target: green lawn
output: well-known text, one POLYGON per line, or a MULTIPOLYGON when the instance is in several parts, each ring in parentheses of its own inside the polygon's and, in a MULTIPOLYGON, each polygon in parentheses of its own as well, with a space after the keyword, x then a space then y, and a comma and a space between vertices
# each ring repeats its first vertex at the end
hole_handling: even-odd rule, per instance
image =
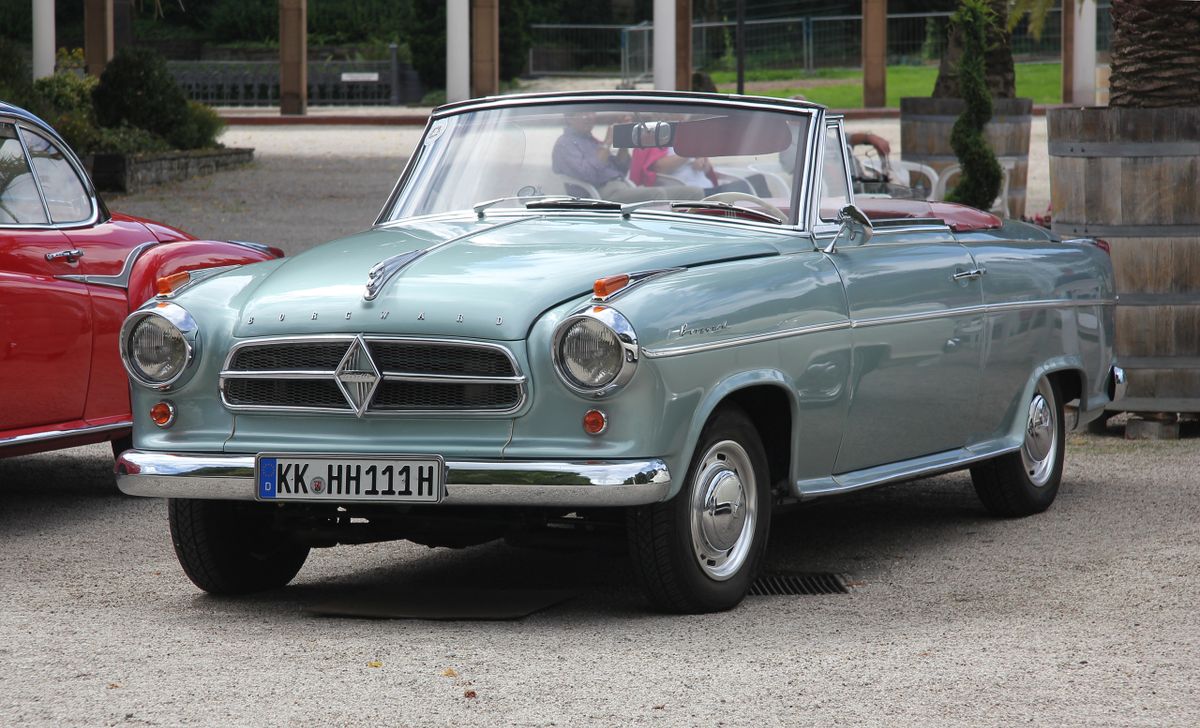
MULTIPOLYGON (((773 69, 747 71, 746 83, 771 82, 771 88, 748 88, 746 93, 780 97, 802 95, 812 101, 834 108, 862 108, 862 73, 855 69, 825 69, 809 75, 787 70, 773 69), (779 83, 794 80, 798 81, 796 86, 779 87, 779 83), (807 85, 802 82, 819 79, 820 85, 807 85), (829 83, 829 80, 843 80, 847 83, 829 83)), ((1033 98, 1035 104, 1050 104, 1061 103, 1061 65, 1057 63, 1026 63, 1015 65, 1017 96, 1033 98)), ((887 107, 899 107, 899 98, 909 96, 929 96, 933 89, 937 74, 937 66, 892 66, 887 68, 887 107)), ((736 90, 736 74, 722 71, 711 74, 721 91, 730 92, 736 90)))

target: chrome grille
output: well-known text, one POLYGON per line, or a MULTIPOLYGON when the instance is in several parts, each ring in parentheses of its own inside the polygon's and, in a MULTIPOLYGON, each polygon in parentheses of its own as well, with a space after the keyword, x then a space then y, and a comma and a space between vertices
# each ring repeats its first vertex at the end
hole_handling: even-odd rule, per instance
POLYGON ((240 343, 231 351, 221 375, 221 397, 226 406, 233 410, 362 414, 502 414, 517 411, 525 400, 525 381, 511 353, 501 345, 478 342, 362 336, 327 336, 261 339, 240 343))

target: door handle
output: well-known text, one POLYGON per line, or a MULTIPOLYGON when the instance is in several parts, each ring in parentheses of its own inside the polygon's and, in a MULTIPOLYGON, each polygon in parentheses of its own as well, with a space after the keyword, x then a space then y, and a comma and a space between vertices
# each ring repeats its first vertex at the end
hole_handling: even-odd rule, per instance
POLYGON ((46 261, 64 260, 69 263, 73 263, 79 258, 83 257, 84 251, 80 249, 71 249, 67 250, 52 253, 45 254, 46 261))
POLYGON ((975 279, 981 277, 986 271, 984 268, 980 267, 969 270, 960 270, 953 274, 952 279, 956 281, 975 279))

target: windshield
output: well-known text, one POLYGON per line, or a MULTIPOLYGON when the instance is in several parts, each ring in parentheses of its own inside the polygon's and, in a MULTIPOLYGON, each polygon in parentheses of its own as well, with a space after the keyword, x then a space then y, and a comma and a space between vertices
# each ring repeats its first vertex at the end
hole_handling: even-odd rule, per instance
POLYGON ((740 108, 717 103, 608 100, 489 108, 465 112, 435 121, 425 136, 404 186, 385 219, 390 220, 473 208, 491 200, 487 208, 520 207, 536 202, 541 209, 557 207, 615 208, 595 201, 625 204, 661 201, 664 210, 673 202, 711 200, 713 205, 675 205, 675 211, 795 223, 793 181, 803 168, 803 155, 810 114, 802 110, 767 110, 740 108), (737 208, 753 210, 759 214, 742 214, 737 208))

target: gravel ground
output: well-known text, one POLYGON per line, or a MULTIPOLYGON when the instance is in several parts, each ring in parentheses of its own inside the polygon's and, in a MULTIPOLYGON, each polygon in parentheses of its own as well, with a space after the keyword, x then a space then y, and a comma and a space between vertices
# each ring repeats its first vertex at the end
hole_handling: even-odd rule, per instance
POLYGON ((202 595, 185 579, 172 554, 163 501, 123 497, 113 487, 107 449, 101 446, 0 461, 0 676, 0 725, 629 725, 1033 725, 1194 726, 1200 719, 1200 619, 1196 613, 1200 536, 1194 441, 1139 443, 1090 436, 1072 438, 1060 499, 1047 513, 1024 520, 986 518, 962 473, 824 502, 774 519, 769 568, 847 573, 855 585, 848 596, 751 597, 733 612, 694 618, 648 614, 619 551, 525 550, 497 543, 457 551, 394 543, 316 551, 291 587, 249 599, 219 599, 202 595), (509 622, 374 621, 310 616, 305 608, 350 593, 373 599, 401 590, 448 584, 492 588, 506 585, 579 588, 580 597, 521 620, 509 622))
MULTIPOLYGON (((1048 513, 1021 521, 986 518, 962 473, 823 502, 775 519, 768 568, 845 573, 856 584, 848 596, 751 598, 729 614, 675 618, 648 613, 617 542, 594 551, 530 550, 494 543, 458 551, 397 543, 318 550, 290 588, 241 600, 205 597, 184 578, 171 550, 164 502, 120 496, 112 483, 110 453, 103 445, 0 462, 0 725, 627 725, 1037 725, 1192 726, 1200 722, 1200 587, 1200 504, 1195 441, 1128 443, 1116 437, 1072 437, 1060 499, 1048 513), (522 620, 507 622, 374 621, 311 616, 305 608, 351 593, 366 599, 434 585, 570 587, 580 596, 522 620)), ((295 250, 370 225, 416 136, 412 129, 303 128, 229 131, 225 141, 259 148, 254 167, 110 201, 114 209, 149 215, 206 236, 264 240, 295 250)))

